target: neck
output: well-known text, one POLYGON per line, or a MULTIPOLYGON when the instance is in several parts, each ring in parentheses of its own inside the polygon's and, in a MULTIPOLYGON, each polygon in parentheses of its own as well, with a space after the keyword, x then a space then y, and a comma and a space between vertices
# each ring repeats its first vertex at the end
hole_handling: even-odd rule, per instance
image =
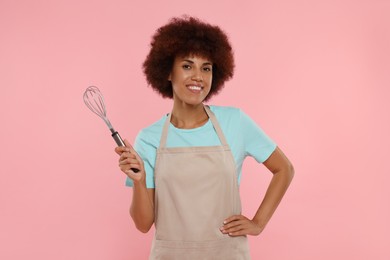
POLYGON ((199 127, 205 124, 208 120, 208 116, 204 108, 203 102, 197 105, 187 105, 189 104, 182 105, 174 104, 172 112, 171 122, 175 127, 183 129, 190 129, 199 127))

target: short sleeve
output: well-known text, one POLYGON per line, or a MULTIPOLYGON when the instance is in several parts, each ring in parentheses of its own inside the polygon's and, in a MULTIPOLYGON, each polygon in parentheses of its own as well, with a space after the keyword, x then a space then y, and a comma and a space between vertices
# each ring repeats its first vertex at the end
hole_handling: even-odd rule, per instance
POLYGON ((244 142, 245 155, 253 157, 257 162, 262 163, 267 160, 272 153, 273 153, 276 148, 276 143, 268 137, 264 131, 246 114, 240 109, 240 124, 242 136, 243 144, 244 142))
MULTIPOLYGON (((144 166, 146 174, 146 187, 149 188, 155 188, 154 179, 154 168, 156 157, 156 151, 157 147, 146 140, 148 140, 148 139, 146 135, 141 131, 137 136, 134 144, 134 148, 137 152, 144 162, 144 166)), ((133 187, 133 182, 128 176, 126 179, 126 186, 133 187)))

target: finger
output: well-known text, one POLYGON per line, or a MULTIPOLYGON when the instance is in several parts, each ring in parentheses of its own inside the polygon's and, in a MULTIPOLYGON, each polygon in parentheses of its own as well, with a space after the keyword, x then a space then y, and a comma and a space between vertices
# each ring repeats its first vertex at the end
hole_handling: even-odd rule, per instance
POLYGON ((135 159, 131 159, 127 158, 127 159, 120 161, 119 160, 118 166, 122 169, 124 169, 127 170, 131 168, 129 167, 134 168, 138 168, 136 169, 140 168, 140 163, 135 159))
POLYGON ((137 163, 133 163, 135 164, 131 164, 119 165, 120 170, 127 174, 127 171, 131 171, 130 170, 136 173, 139 172, 140 165, 137 163))
POLYGON ((131 148, 132 148, 132 146, 128 140, 126 139, 124 139, 124 144, 125 142, 126 147, 131 148))
POLYGON ((221 227, 220 230, 222 233, 226 234, 228 233, 237 231, 247 227, 245 220, 238 220, 236 221, 230 222, 230 223, 221 227))
POLYGON ((135 163, 127 165, 130 166, 130 169, 126 170, 128 171, 132 171, 130 172, 138 173, 140 169, 140 167, 139 163, 135 163), (134 170, 134 169, 139 170, 135 172, 134 170))
POLYGON ((231 236, 235 236, 246 235, 251 233, 251 228, 249 220, 238 220, 238 221, 231 222, 236 224, 236 225, 226 228, 227 227, 222 227, 221 231, 223 232, 221 233, 227 234, 231 236))
POLYGON ((129 152, 123 152, 120 156, 119 160, 124 160, 128 158, 134 159, 137 160, 135 155, 129 152))
POLYGON ((225 224, 225 225, 233 221, 238 221, 236 220, 242 219, 243 216, 241 215, 234 215, 224 220, 223 224, 225 224))
POLYGON ((119 165, 137 164, 140 164, 138 160, 132 157, 128 157, 126 158, 122 159, 124 160, 119 160, 119 165))
POLYGON ((241 226, 236 226, 238 227, 231 228, 227 230, 221 230, 221 231, 223 234, 234 235, 238 233, 242 235, 242 234, 246 234, 245 230, 247 230, 241 226))
POLYGON ((127 148, 128 147, 130 149, 130 153, 134 154, 137 160, 142 164, 143 164, 143 160, 141 158, 130 143, 126 140, 128 139, 125 139, 124 142, 127 148))
POLYGON ((131 157, 131 154, 128 152, 123 152, 120 156, 118 160, 120 162, 126 160, 126 159, 131 157))
POLYGON ((224 227, 221 227, 225 230, 227 230, 231 228, 234 228, 241 225, 245 224, 245 220, 236 220, 222 226, 224 227))
POLYGON ((137 161, 135 158, 126 158, 124 159, 119 161, 119 165, 124 165, 135 164, 139 165, 138 159, 137 161))
POLYGON ((115 152, 119 155, 120 155, 124 152, 128 152, 130 151, 128 147, 118 146, 119 147, 115 147, 115 152))
POLYGON ((232 237, 241 236, 247 235, 247 234, 246 230, 243 229, 235 232, 229 232, 228 235, 232 237))
POLYGON ((132 153, 136 155, 138 155, 136 151, 135 151, 133 147, 127 139, 125 139, 124 142, 126 146, 130 151, 130 153, 132 153))
POLYGON ((136 180, 140 178, 139 174, 135 173, 133 173, 135 172, 131 170, 127 170, 123 172, 131 179, 134 180, 136 180))
POLYGON ((258 235, 262 232, 262 228, 259 227, 250 220, 248 219, 244 219, 246 220, 240 220, 232 222, 232 223, 236 223, 240 225, 233 226, 229 228, 222 227, 221 230, 222 233, 227 234, 230 236, 234 236, 251 235, 258 235))
POLYGON ((123 152, 122 151, 121 158, 132 158, 136 159, 136 155, 130 152, 130 150, 128 147, 129 151, 123 152))

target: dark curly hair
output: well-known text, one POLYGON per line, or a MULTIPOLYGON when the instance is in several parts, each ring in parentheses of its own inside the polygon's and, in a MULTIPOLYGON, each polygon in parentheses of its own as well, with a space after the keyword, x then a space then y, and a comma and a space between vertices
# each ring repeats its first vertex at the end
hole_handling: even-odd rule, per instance
POLYGON ((195 55, 210 59, 213 64, 213 76, 211 89, 205 100, 206 101, 222 89, 226 80, 232 78, 234 70, 234 62, 233 51, 226 34, 220 28, 201 21, 193 17, 185 16, 181 18, 172 18, 169 23, 159 28, 153 36, 151 43, 151 49, 146 59, 143 64, 143 71, 150 86, 165 98, 173 98, 173 89, 170 81, 168 81, 168 77, 172 69, 175 57, 180 56, 195 55))

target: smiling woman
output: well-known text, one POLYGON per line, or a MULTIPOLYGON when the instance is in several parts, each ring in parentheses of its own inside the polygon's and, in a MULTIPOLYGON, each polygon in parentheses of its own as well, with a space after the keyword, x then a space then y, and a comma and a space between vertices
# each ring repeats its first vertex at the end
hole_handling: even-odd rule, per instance
POLYGON ((140 131, 135 142, 135 150, 126 139, 126 147, 117 147, 120 169, 128 176, 126 184, 133 187, 133 195, 130 214, 137 228, 142 232, 147 233, 154 223, 156 231, 149 259, 220 259, 229 260, 250 259, 247 235, 259 235, 265 227, 286 191, 293 177, 292 165, 283 153, 269 137, 244 113, 239 109, 231 107, 205 106, 204 102, 221 90, 225 82, 233 76, 234 61, 232 49, 226 35, 219 27, 210 25, 191 17, 172 19, 168 24, 158 29, 152 40, 150 52, 144 64, 144 70, 148 83, 162 96, 173 100, 172 111, 150 126, 140 131), (255 216, 251 218, 241 215, 241 203, 238 189, 240 180, 242 163, 246 156, 251 156, 268 168, 273 176, 266 194, 255 216))

